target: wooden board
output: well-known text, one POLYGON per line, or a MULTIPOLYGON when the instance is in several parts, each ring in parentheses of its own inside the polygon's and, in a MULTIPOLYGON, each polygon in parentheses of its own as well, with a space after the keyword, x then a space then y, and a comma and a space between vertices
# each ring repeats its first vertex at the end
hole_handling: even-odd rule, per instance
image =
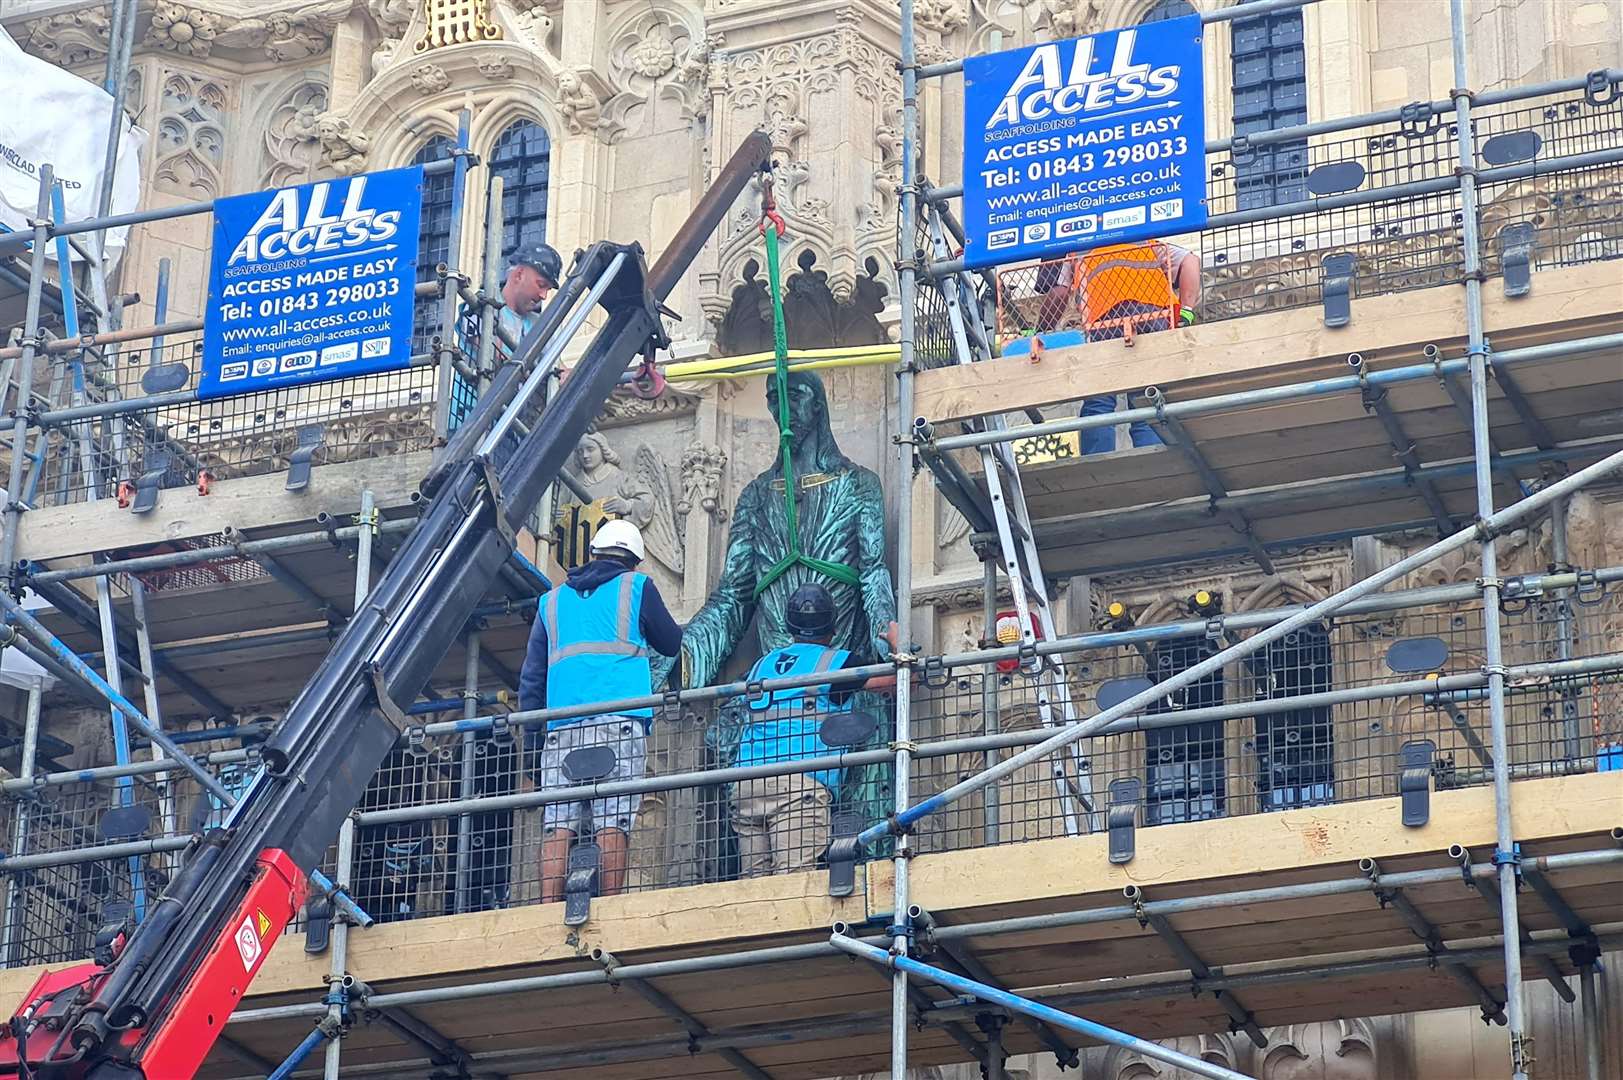
MULTIPOLYGON (((921 371, 915 380, 916 412, 936 423, 1053 404, 1095 394, 1135 392, 1152 385, 1173 389, 1172 400, 1347 373, 1346 356, 1358 351, 1376 368, 1418 362, 1421 346, 1434 343, 1456 356, 1465 330, 1463 290, 1450 286, 1353 300, 1351 322, 1343 328, 1327 329, 1316 307, 1273 312, 1138 337, 1133 347, 1117 340, 1049 350, 1038 365, 1015 359, 921 371)), ((1622 321, 1615 299, 1623 289, 1623 264, 1613 261, 1552 270, 1535 275, 1533 296, 1507 301, 1498 289, 1484 290, 1484 324, 1497 350, 1615 331, 1622 321)))
POLYGON ((191 488, 162 490, 155 512, 137 517, 108 500, 37 509, 26 514, 18 535, 18 557, 40 562, 71 556, 217 534, 229 526, 242 531, 314 521, 320 512, 344 518, 359 511, 361 492, 370 488, 380 509, 404 507, 431 463, 431 452, 423 451, 314 467, 310 487, 299 493, 287 493, 285 473, 216 481, 206 497, 191 488))

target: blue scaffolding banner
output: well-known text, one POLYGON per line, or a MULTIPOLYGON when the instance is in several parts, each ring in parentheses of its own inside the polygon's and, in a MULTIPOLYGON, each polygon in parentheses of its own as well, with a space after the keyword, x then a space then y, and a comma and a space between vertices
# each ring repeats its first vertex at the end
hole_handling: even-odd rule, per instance
POLYGON ((349 377, 406 367, 410 361, 416 258, 420 228, 423 168, 413 167, 217 199, 199 395, 205 399, 349 377))
POLYGON ((971 266, 983 266, 1195 230, 1207 221, 1201 26, 1197 14, 1136 27, 966 59, 964 66, 964 257, 971 266))

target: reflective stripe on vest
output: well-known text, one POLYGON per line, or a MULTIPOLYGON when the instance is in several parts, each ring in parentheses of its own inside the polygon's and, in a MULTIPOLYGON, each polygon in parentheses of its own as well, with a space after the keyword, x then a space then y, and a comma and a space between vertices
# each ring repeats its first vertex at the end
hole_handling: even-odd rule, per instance
POLYGON ((1123 302, 1134 302, 1169 309, 1173 303, 1171 280, 1154 245, 1110 245, 1088 253, 1083 260, 1085 315, 1090 323, 1105 319, 1112 308, 1123 302))
POLYGON ((557 617, 559 589, 547 593, 547 603, 544 614, 548 636, 548 651, 549 666, 567 658, 580 655, 601 655, 646 657, 650 651, 630 641, 631 635, 636 573, 620 574, 616 618, 616 641, 582 641, 558 648, 560 638, 557 617))
MULTIPOLYGON (((547 708, 563 708, 646 696, 651 693, 650 651, 640 629, 640 591, 648 586, 646 576, 629 570, 585 595, 565 585, 546 594, 541 603, 540 614, 548 639, 547 708)), ((652 708, 622 710, 628 715, 651 718, 652 708)))

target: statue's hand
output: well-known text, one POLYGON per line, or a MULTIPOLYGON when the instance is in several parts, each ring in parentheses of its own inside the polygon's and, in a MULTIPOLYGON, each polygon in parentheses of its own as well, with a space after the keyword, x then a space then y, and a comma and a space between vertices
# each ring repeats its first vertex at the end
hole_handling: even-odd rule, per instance
POLYGON ((604 510, 609 513, 621 515, 627 515, 632 508, 628 501, 618 496, 610 496, 604 500, 604 510))

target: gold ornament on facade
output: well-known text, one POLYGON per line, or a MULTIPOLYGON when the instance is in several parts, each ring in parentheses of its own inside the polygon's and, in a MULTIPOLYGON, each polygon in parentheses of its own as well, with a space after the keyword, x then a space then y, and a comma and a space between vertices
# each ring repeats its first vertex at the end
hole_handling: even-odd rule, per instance
POLYGON ((413 46, 414 53, 421 54, 441 47, 478 42, 500 40, 503 36, 501 28, 488 19, 487 0, 423 0, 427 21, 427 31, 413 46))

